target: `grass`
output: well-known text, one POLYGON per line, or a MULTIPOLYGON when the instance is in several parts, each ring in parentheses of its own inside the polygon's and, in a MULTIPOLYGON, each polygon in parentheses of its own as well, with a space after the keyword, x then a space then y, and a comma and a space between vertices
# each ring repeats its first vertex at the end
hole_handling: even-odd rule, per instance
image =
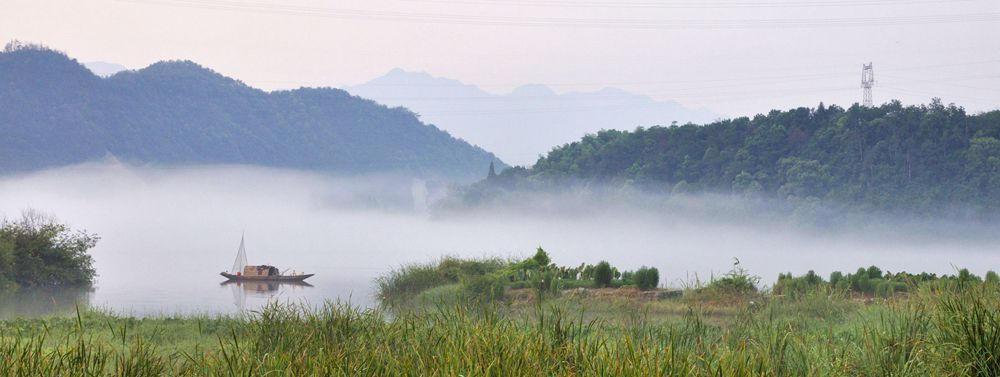
POLYGON ((822 291, 794 297, 755 293, 751 299, 727 301, 721 304, 686 298, 644 302, 564 297, 518 305, 489 302, 474 304, 443 303, 394 313, 381 308, 363 309, 332 302, 318 308, 275 304, 241 317, 165 317, 138 319, 81 309, 75 316, 0 321, 0 375, 113 376, 242 376, 377 375, 424 376, 617 375, 700 376, 886 376, 899 375, 994 376, 1000 371, 1000 287, 991 283, 962 288, 925 286, 903 299, 879 299, 869 303, 822 291))

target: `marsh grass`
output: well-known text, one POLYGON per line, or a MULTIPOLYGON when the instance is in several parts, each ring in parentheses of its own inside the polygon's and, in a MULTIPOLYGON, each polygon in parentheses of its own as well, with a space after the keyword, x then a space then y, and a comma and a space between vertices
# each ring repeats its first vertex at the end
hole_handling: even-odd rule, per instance
POLYGON ((863 303, 845 296, 818 292, 793 298, 762 295, 726 307, 725 316, 713 316, 706 306, 691 305, 680 299, 637 304, 611 303, 590 306, 586 301, 553 299, 522 307, 490 302, 430 305, 396 313, 379 308, 363 309, 343 303, 328 303, 320 307, 276 303, 241 317, 166 317, 139 319, 83 310, 73 317, 0 321, 0 375, 107 376, 206 376, 307 376, 311 375, 394 376, 650 375, 665 376, 895 376, 910 375, 997 376, 1000 347, 998 292, 996 285, 985 284, 968 289, 922 289, 905 299, 863 303))

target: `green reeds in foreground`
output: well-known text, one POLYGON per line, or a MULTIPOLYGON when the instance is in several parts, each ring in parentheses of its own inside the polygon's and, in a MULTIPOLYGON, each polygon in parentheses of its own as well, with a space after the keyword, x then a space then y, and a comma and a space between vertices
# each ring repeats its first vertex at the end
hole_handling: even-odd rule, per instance
POLYGON ((733 318, 707 321, 696 307, 679 316, 656 317, 641 309, 594 315, 558 299, 523 309, 500 305, 442 305, 396 313, 329 303, 320 308, 275 304, 241 318, 192 317, 137 319, 84 311, 76 317, 0 321, 0 375, 7 376, 175 376, 297 376, 320 375, 378 376, 392 375, 489 376, 553 375, 732 376, 878 376, 909 375, 994 376, 1000 374, 1000 291, 994 284, 966 288, 944 287, 922 289, 907 298, 863 304, 843 296, 821 292, 795 299, 765 296, 736 308, 733 318))

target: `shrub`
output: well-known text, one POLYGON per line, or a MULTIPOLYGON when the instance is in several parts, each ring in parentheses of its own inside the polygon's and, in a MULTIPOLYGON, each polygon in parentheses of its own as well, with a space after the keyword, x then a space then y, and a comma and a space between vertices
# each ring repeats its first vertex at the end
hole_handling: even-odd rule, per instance
POLYGON ((606 287, 610 287, 613 276, 611 267, 609 263, 605 261, 600 261, 595 267, 593 272, 595 285, 600 288, 606 287))
POLYGON ((985 278, 985 282, 988 283, 995 284, 1000 283, 1000 276, 995 272, 991 270, 986 273, 985 278))
POLYGON ((504 289, 504 283, 503 279, 495 275, 492 274, 488 275, 472 275, 464 277, 462 282, 462 286, 468 297, 473 299, 487 301, 498 299, 503 297, 504 289))
POLYGON ((409 264, 390 272, 386 275, 379 277, 376 281, 378 288, 377 297, 383 301, 389 301, 408 298, 428 289, 439 286, 454 283, 439 272, 435 265, 431 264, 409 264))
POLYGON ((721 278, 713 280, 709 285, 709 288, 725 294, 743 294, 757 292, 757 284, 761 278, 749 274, 745 269, 740 266, 740 261, 734 258, 733 268, 721 278))
POLYGON ((634 283, 638 286, 640 290, 648 290, 656 288, 659 283, 659 275, 658 270, 654 267, 649 267, 643 266, 635 272, 633 277, 634 283))
POLYGON ((843 273, 839 271, 835 271, 830 274, 830 276, 829 281, 831 285, 832 286, 836 287, 841 280, 843 279, 843 273))
POLYGON ((869 279, 878 279, 882 278, 882 270, 876 266, 873 265, 868 268, 866 272, 869 279))
POLYGON ((23 213, 21 219, 14 221, 5 220, 0 223, 0 286, 12 283, 21 286, 89 286, 96 275, 92 258, 87 252, 96 245, 100 237, 81 231, 74 232, 66 225, 57 223, 54 219, 29 210, 23 213))
POLYGON ((824 280, 814 273, 811 269, 806 275, 799 277, 793 277, 792 273, 784 274, 780 274, 777 281, 772 289, 773 293, 783 295, 801 296, 816 290, 823 286, 824 280))
POLYGON ((535 254, 532 259, 538 267, 545 267, 550 264, 551 260, 549 256, 546 251, 545 251, 540 247, 538 247, 535 254))

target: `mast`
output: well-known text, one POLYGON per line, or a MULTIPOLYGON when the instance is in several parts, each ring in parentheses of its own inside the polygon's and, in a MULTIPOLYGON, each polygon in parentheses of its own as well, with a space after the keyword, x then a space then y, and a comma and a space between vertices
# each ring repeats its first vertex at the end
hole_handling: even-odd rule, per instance
POLYGON ((235 274, 242 271, 247 264, 247 258, 245 250, 245 245, 244 241, 245 235, 241 235, 241 240, 239 248, 231 273, 235 274))

